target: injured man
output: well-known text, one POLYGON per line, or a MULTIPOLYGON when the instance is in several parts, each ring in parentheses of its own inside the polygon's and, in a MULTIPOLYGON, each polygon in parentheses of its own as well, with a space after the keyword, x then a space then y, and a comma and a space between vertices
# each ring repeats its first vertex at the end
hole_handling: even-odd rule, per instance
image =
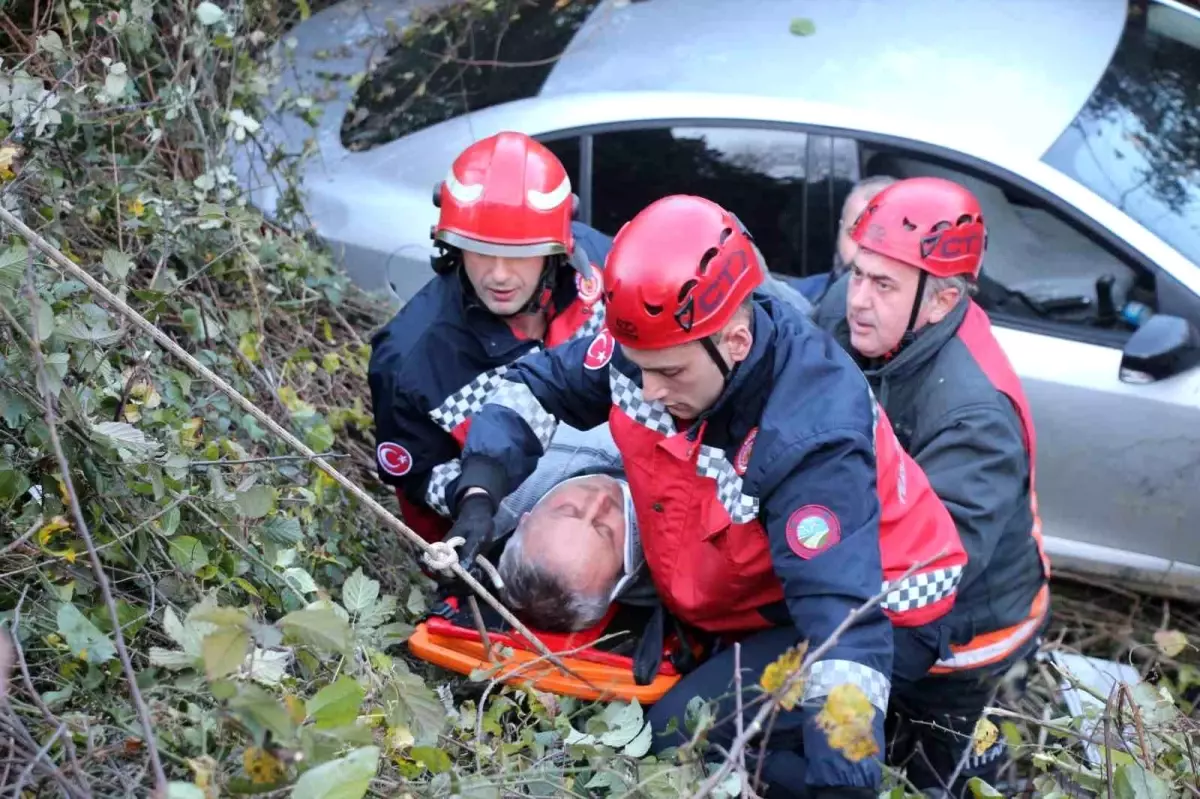
POLYGON ((599 623, 615 600, 629 605, 654 606, 658 600, 642 555, 636 519, 619 455, 606 423, 585 432, 562 425, 539 462, 536 471, 502 502, 495 516, 497 535, 507 537, 497 568, 504 585, 501 600, 535 629, 553 632, 569 632, 587 629, 599 623))

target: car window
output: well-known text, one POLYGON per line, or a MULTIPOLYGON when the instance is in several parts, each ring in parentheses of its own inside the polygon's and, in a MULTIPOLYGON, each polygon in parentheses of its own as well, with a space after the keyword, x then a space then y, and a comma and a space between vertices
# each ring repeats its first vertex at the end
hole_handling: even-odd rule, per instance
POLYGON ((593 139, 592 224, 610 236, 647 205, 665 195, 680 193, 699 195, 719 203, 737 215, 754 236, 772 271, 796 276, 829 269, 840 204, 853 181, 854 149, 836 145, 827 137, 811 137, 802 131, 714 126, 709 127, 663 127, 596 134, 593 139), (820 252, 805 247, 806 234, 825 248, 820 252), (822 139, 818 147, 810 149, 810 139, 822 139))
POLYGON ((1200 266, 1200 12, 1160 2, 1132 1, 1124 30, 1109 66, 1079 114, 1046 153, 1043 160, 1107 199, 1200 266))
POLYGON ((988 236, 977 300, 992 315, 1077 328, 1077 334, 1086 329, 1106 339, 1106 333, 1127 334, 1134 326, 1121 320, 1122 309, 1131 314, 1141 305, 1155 309, 1154 276, 1083 234, 1079 229, 1031 195, 996 178, 947 164, 942 160, 901 150, 864 147, 865 174, 899 177, 935 176, 953 180, 970 189, 980 201, 988 236), (1111 314, 1108 304, 1100 300, 1103 293, 1112 297, 1111 314))
POLYGON ((539 92, 555 62, 600 0, 492 0, 487 3, 456 3, 423 15, 414 12, 414 22, 400 34, 399 39, 362 82, 344 118, 340 132, 343 145, 353 151, 367 150, 463 113, 534 96, 539 92))

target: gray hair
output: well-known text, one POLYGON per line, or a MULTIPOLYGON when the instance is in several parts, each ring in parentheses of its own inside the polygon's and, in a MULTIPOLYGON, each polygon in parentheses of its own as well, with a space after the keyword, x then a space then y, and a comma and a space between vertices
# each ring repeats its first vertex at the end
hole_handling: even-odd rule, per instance
POLYGON ((930 276, 926 282, 922 302, 927 301, 939 292, 950 289, 957 289, 959 301, 964 297, 973 296, 977 289, 977 285, 966 274, 947 277, 930 276))
POLYGON ((609 609, 610 601, 607 595, 599 596, 584 595, 573 591, 565 585, 561 575, 554 574, 524 554, 523 527, 518 527, 503 551, 499 560, 498 571, 504 586, 501 592, 501 600, 533 627, 548 632, 574 632, 592 627, 602 619, 609 609))
MULTIPOLYGON (((899 181, 895 177, 882 174, 864 178, 854 185, 847 195, 843 203, 842 210, 843 218, 847 207, 853 198, 860 197, 868 201, 877 195, 884 189, 899 181)), ((842 219, 842 224, 848 224, 854 221, 842 219)))

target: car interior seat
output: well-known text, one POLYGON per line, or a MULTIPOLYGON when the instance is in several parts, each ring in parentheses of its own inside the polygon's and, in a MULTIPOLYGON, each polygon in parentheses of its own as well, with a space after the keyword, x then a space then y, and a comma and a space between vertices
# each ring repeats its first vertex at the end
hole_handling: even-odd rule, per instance
POLYGON ((1098 281, 1107 274, 1112 277, 1112 295, 1116 309, 1123 306, 1137 280, 1137 272, 1104 249, 1047 211, 1011 202, 1002 190, 991 183, 937 164, 885 151, 876 153, 868 159, 865 175, 887 174, 899 178, 926 176, 942 177, 962 184, 974 193, 981 204, 989 235, 981 279, 981 294, 1007 309, 1019 303, 1033 309, 1041 316, 1062 321, 1094 322, 1098 308, 1098 281), (1006 302, 1015 296, 1020 298, 1020 303, 1006 302))

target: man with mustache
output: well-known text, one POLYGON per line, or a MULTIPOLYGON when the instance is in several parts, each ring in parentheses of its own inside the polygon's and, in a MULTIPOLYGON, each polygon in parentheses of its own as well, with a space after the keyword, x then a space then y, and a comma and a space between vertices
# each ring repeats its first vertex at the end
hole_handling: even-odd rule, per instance
MULTIPOLYGON (((607 327, 595 336, 533 355, 514 365, 478 414, 464 445, 461 476, 450 489, 454 536, 483 543, 494 537, 495 520, 473 498, 503 497, 532 472, 561 422, 586 430, 608 422, 625 468, 647 566, 662 604, 680 622, 728 642, 739 639, 746 686, 754 686, 765 667, 802 640, 812 649, 831 644, 805 680, 805 702, 775 718, 762 773, 776 796, 874 797, 882 776, 878 758, 853 761, 832 747, 814 720, 823 698, 840 685, 856 687, 877 710, 872 728, 878 750, 883 748, 883 720, 893 679, 917 678, 950 649, 939 620, 950 609, 965 557, 952 520, 917 467, 901 450, 858 368, 844 351, 793 307, 756 291, 767 275, 748 233, 730 212, 703 198, 675 195, 654 202, 618 231, 605 267, 607 327), (854 611, 881 592, 884 598, 834 640, 831 633, 854 611)), ((722 698, 721 720, 734 711, 729 689, 734 652, 728 645, 684 677, 650 712, 658 749, 683 743, 683 711, 691 697, 722 698)), ((707 741, 728 747, 736 726, 732 720, 709 731, 707 741)))
POLYGON ((987 242, 986 224, 977 198, 960 184, 939 178, 921 177, 897 181, 869 201, 850 232, 857 249, 847 275, 834 285, 818 307, 817 322, 832 333, 863 369, 903 446, 923 469, 932 487, 953 516, 969 555, 954 610, 947 616, 959 642, 950 657, 940 659, 926 679, 892 692, 901 745, 892 752, 897 761, 908 759, 908 778, 920 789, 949 789, 952 797, 967 795, 966 782, 975 775, 992 782, 1002 764, 1003 740, 982 755, 965 755, 976 723, 1008 669, 1036 649, 1039 632, 1047 621, 1049 562, 1042 549, 1034 479, 1035 430, 1021 384, 991 330, 987 314, 970 298, 980 273, 987 242), (943 784, 967 758, 954 786, 943 784))
POLYGON ((459 451, 472 417, 512 363, 527 353, 598 332, 604 319, 600 269, 612 240, 574 219, 577 202, 564 166, 549 149, 523 133, 503 132, 471 144, 456 159, 433 195, 440 215, 431 235, 439 252, 433 261, 435 276, 373 338, 368 375, 376 429, 378 475, 395 489, 406 523, 429 542, 439 541, 449 528, 446 488, 459 475, 459 451))

